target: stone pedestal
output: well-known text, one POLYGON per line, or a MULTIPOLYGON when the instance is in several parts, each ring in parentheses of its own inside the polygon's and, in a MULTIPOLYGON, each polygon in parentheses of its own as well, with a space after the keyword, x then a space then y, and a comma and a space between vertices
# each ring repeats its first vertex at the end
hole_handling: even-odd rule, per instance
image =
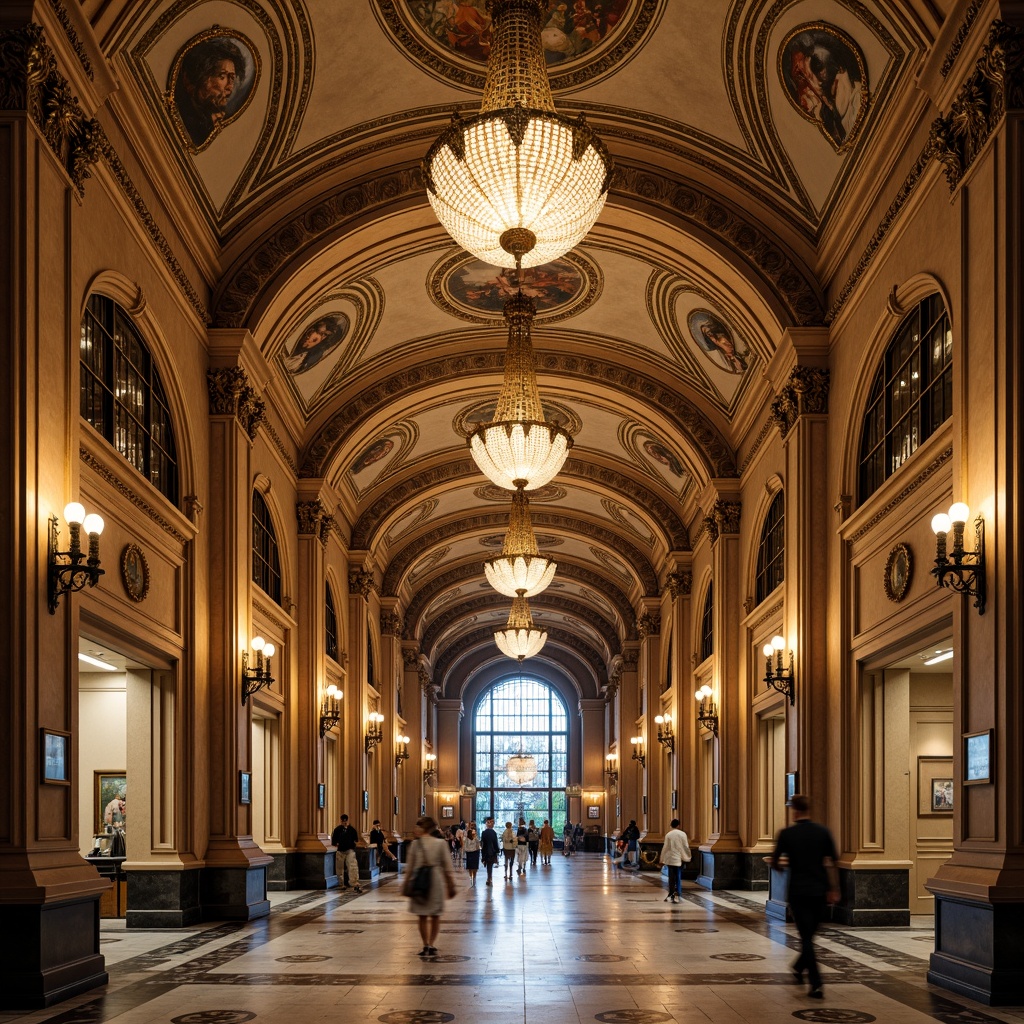
POLYGON ((250 920, 269 915, 271 905, 267 899, 267 865, 255 867, 206 867, 201 872, 200 893, 202 920, 250 920))
POLYGON ((902 868, 874 870, 850 870, 840 868, 840 880, 841 902, 833 909, 833 920, 837 923, 859 926, 892 927, 905 927, 910 925, 909 894, 909 870, 902 868))
POLYGON ((148 871, 132 869, 128 877, 128 909, 126 913, 126 928, 172 928, 188 926, 199 922, 202 918, 199 893, 200 887, 200 871, 148 871))

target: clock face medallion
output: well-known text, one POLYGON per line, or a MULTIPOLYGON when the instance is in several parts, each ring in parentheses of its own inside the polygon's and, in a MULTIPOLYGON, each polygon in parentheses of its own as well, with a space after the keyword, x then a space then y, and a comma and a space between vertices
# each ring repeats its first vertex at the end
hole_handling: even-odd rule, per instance
POLYGON ((129 597, 136 602, 141 602, 147 596, 149 588, 149 569, 147 560, 141 549, 136 544, 129 544, 123 551, 121 561, 121 574, 122 582, 129 597))
POLYGON ((898 602, 903 599, 909 588, 912 572, 912 553, 906 544, 900 543, 891 550, 885 564, 883 583, 886 596, 890 601, 898 602))

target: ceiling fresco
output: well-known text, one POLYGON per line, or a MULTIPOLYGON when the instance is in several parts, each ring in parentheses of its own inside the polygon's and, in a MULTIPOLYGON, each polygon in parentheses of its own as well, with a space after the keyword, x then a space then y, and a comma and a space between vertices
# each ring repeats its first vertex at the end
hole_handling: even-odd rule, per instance
POLYGON ((537 302, 533 346, 545 418, 566 428, 575 441, 562 473, 529 498, 536 539, 559 562, 555 582, 530 605, 551 636, 537 663, 558 664, 588 696, 608 682, 612 657, 636 637, 636 616, 703 539, 701 497, 711 480, 733 477, 766 436, 772 389, 764 375, 787 328, 823 324, 830 297, 820 249, 876 167, 866 156, 875 135, 916 90, 915 73, 952 0, 550 0, 543 27, 544 56, 559 111, 587 115, 617 165, 605 208, 587 239, 564 258, 521 275, 485 265, 454 246, 429 209, 419 163, 453 115, 478 110, 491 35, 484 0, 82 0, 120 85, 112 103, 154 159, 152 174, 163 218, 179 227, 175 243, 213 326, 248 330, 271 367, 273 392, 285 403, 280 450, 334 494, 343 543, 364 555, 383 599, 393 600, 435 683, 450 697, 497 657, 491 633, 509 611, 484 581, 482 562, 502 546, 512 495, 488 483, 469 458, 467 436, 494 415, 507 339, 501 305, 519 286, 537 302))

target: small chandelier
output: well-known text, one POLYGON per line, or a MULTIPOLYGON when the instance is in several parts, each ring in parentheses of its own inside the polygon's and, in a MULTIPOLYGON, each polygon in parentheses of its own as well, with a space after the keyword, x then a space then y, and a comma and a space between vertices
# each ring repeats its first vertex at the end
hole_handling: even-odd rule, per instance
POLYGON ((522 488, 517 488, 513 497, 509 528, 506 534, 501 555, 484 562, 484 569, 489 584, 501 594, 511 597, 521 594, 526 597, 532 597, 544 591, 551 581, 556 569, 556 563, 549 557, 540 555, 530 519, 528 498, 522 488))
POLYGON ((457 114, 423 159, 423 169, 430 203, 442 224, 455 241, 486 264, 510 268, 542 265, 564 255, 583 239, 601 212, 611 179, 612 163, 605 147, 580 114, 575 121, 556 113, 546 71, 541 38, 542 20, 548 6, 545 0, 488 0, 493 32, 481 112, 464 120, 457 114))
POLYGON ((573 441, 566 430, 556 424, 545 422, 536 379, 531 337, 531 325, 535 312, 533 300, 519 292, 505 301, 504 314, 509 330, 502 387, 498 399, 493 421, 480 424, 468 439, 471 454, 479 469, 496 485, 507 490, 533 490, 548 483, 561 470, 573 441))
POLYGON ((514 784, 521 786, 531 783, 538 776, 538 767, 534 755, 524 754, 521 750, 509 758, 505 767, 505 773, 514 784))
POLYGON ((503 654, 520 662, 539 653, 547 639, 547 632, 535 628, 526 597, 521 593, 515 597, 505 629, 494 632, 495 642, 503 654))

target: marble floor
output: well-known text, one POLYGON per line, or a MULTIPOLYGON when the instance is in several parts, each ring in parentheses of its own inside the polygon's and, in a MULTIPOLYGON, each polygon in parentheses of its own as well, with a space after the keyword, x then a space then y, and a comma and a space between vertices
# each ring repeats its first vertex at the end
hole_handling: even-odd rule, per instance
POLYGON ((459 1021, 486 1024, 701 1022, 768 1024, 785 1021, 981 1024, 1000 1021, 1024 1024, 1024 1008, 991 1009, 926 984, 925 975, 932 939, 931 918, 914 919, 910 928, 867 930, 825 926, 819 945, 826 999, 814 1002, 792 981, 789 969, 797 943, 794 929, 764 919, 764 894, 707 891, 688 885, 678 906, 664 903, 664 883, 657 874, 622 874, 600 855, 556 856, 551 866, 531 868, 521 880, 469 887, 469 875, 458 871, 459 893, 446 907, 435 957, 420 959, 418 931, 392 875, 360 895, 340 891, 275 893, 271 917, 251 923, 212 924, 186 931, 125 931, 122 922, 103 922, 101 939, 110 977, 109 985, 44 1011, 0 1014, 0 1024, 246 1024, 345 1024, 366 1021, 407 1024, 459 1021))

